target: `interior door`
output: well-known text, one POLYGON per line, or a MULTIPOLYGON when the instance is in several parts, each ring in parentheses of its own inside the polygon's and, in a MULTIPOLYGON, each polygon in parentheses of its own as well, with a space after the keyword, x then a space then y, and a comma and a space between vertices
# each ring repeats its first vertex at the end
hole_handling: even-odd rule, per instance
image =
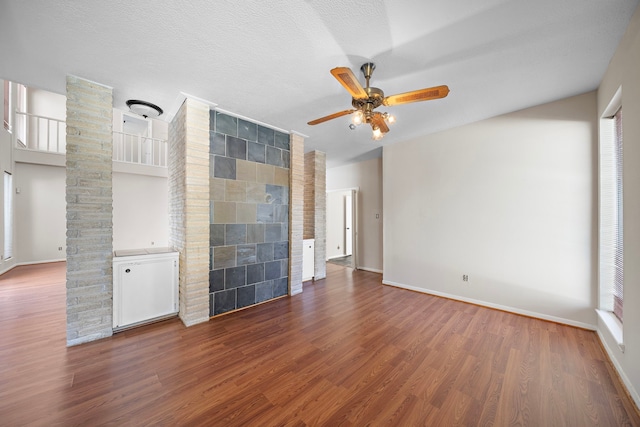
POLYGON ((353 254, 353 196, 351 191, 349 195, 345 195, 345 229, 344 233, 345 237, 345 256, 349 256, 353 254))

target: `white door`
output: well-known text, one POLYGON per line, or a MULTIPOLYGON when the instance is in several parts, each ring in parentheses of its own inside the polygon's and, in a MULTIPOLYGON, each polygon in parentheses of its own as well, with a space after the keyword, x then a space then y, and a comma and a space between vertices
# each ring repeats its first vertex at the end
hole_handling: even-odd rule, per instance
POLYGON ((345 256, 353 255, 353 198, 352 193, 345 196, 345 233, 344 231, 345 239, 345 256))

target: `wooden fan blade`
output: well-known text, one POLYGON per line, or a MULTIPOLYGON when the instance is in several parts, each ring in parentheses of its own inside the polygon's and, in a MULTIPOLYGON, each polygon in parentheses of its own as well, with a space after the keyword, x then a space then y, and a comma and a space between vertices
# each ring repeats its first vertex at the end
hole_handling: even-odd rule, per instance
POLYGON ((336 78, 351 95, 353 98, 360 99, 367 98, 368 96, 364 89, 361 85, 352 71, 352 70, 347 67, 338 67, 331 70, 331 74, 336 78))
POLYGON ((373 124, 378 127, 383 134, 389 132, 389 129, 382 115, 383 114, 377 113, 372 117, 373 124))
POLYGON ((350 114, 356 111, 358 111, 354 109, 349 109, 351 110, 346 110, 339 112, 320 118, 308 122, 308 125, 314 125, 328 121, 336 118, 350 114))
POLYGON ((386 106, 391 106, 436 99, 444 98, 449 94, 449 88, 445 85, 422 89, 390 96, 384 98, 383 103, 386 106))

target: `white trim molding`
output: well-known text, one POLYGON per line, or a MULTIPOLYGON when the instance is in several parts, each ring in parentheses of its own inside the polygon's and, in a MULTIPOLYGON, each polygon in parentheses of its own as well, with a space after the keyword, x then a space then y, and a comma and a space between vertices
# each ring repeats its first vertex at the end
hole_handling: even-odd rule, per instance
POLYGON ((407 285, 387 280, 382 280, 383 284, 427 294, 464 302, 486 307, 539 319, 567 325, 589 330, 596 331, 596 325, 576 321, 521 309, 488 302, 441 292, 414 286, 407 285))

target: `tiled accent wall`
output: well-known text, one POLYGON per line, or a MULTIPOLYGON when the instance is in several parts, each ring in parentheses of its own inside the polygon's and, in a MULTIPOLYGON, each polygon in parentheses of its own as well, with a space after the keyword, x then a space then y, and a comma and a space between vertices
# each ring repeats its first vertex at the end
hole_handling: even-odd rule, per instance
POLYGON ((77 77, 67 76, 67 127, 66 163, 67 239, 66 289, 67 307, 67 345, 72 346, 112 335, 112 140, 112 89, 77 77))
POLYGON ((179 251, 179 272, 180 302, 179 315, 185 325, 189 326, 209 320, 209 192, 209 109, 207 105, 191 99, 186 99, 169 126, 169 162, 168 166, 170 227, 169 244, 179 251))
POLYGON ((314 279, 321 279, 326 277, 326 153, 318 151, 314 151, 305 154, 304 159, 304 234, 304 239, 314 239, 314 279))
POLYGON ((289 210, 290 214, 290 232, 289 236, 290 246, 290 276, 289 295, 295 295, 303 292, 302 271, 303 233, 304 211, 304 187, 305 183, 304 170, 304 138, 296 134, 291 134, 290 143, 291 170, 290 177, 290 206, 289 210))
POLYGON ((214 316, 288 294, 289 248, 289 193, 290 135, 254 123, 219 112, 211 111, 210 116, 210 248, 209 292, 210 296, 210 315, 214 316))

